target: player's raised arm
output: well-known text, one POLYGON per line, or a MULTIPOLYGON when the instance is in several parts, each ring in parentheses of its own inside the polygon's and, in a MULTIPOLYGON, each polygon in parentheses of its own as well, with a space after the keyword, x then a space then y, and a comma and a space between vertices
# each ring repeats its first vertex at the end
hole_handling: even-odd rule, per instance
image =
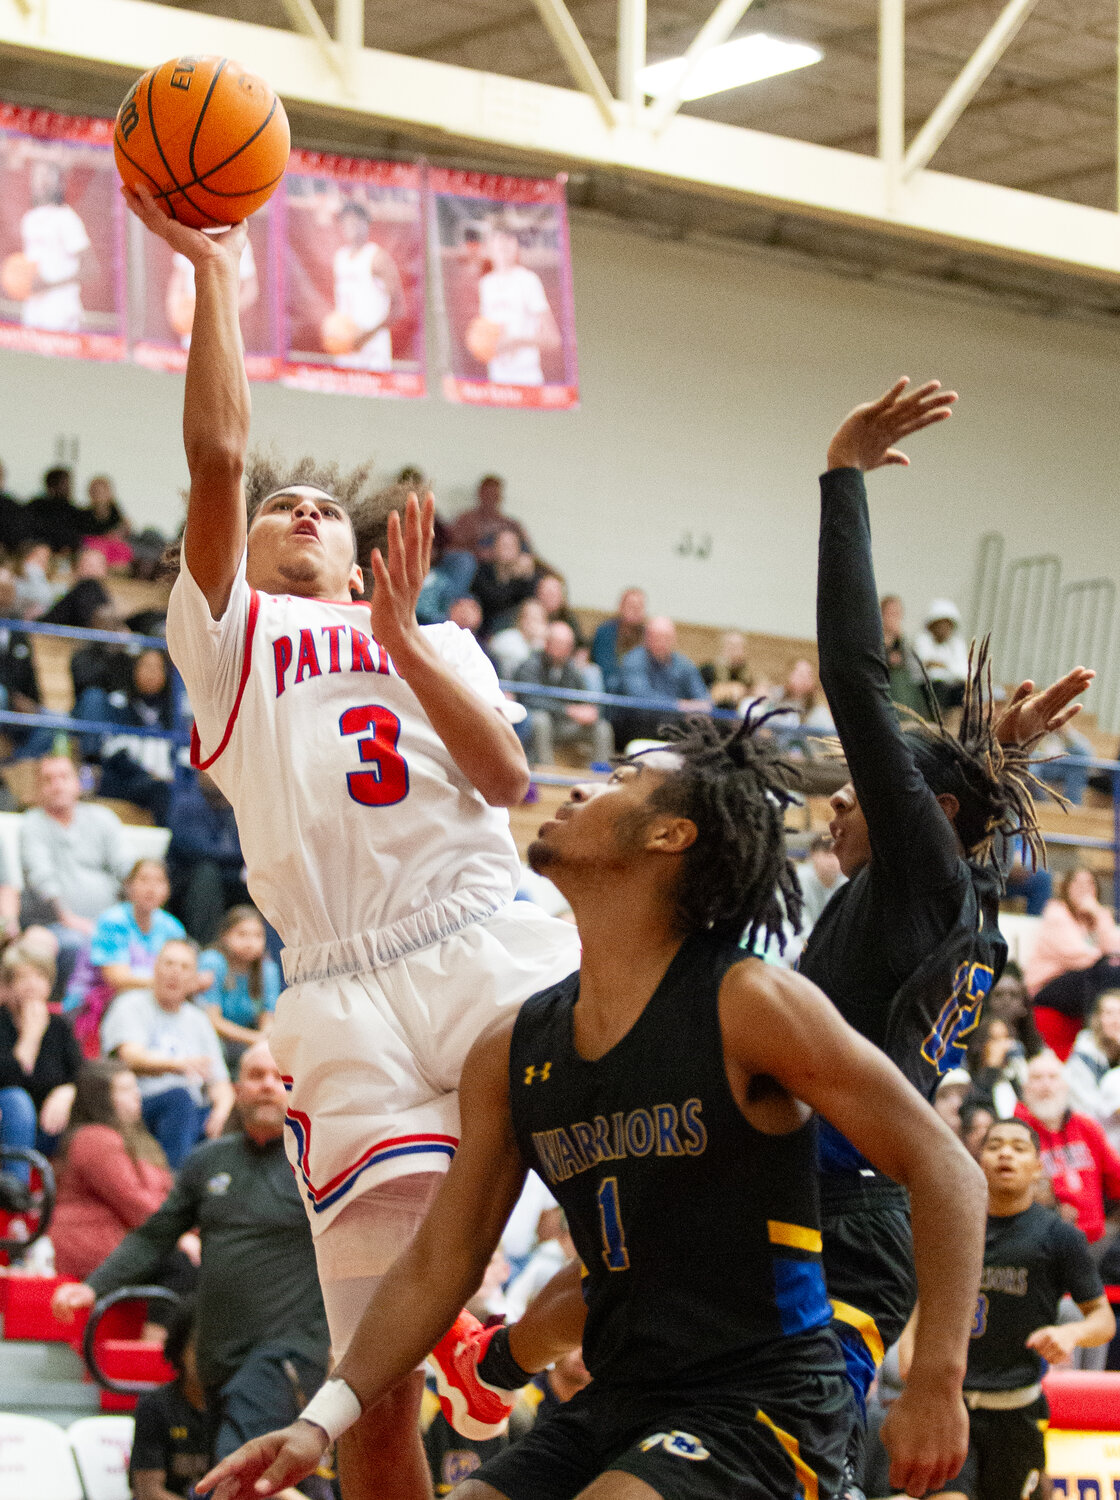
POLYGON ((343 1357, 326 1387, 292 1426, 248 1443, 216 1467, 196 1487, 200 1494, 216 1493, 216 1500, 256 1500, 298 1483, 317 1467, 328 1445, 328 1433, 315 1421, 318 1414, 333 1427, 329 1437, 356 1421, 360 1411, 375 1405, 415 1369, 455 1320, 462 1306, 475 1294, 527 1176, 515 1141, 509 1107, 509 1054, 512 1020, 503 1030, 475 1044, 465 1061, 460 1089, 462 1136, 455 1158, 415 1239, 381 1280, 343 1357))
POLYGON ((968 1424, 960 1394, 982 1261, 987 1195, 984 1177, 951 1131, 881 1052, 849 1028, 823 994, 801 977, 745 963, 731 970, 720 994, 728 1070, 741 1069, 740 1084, 751 1075, 769 1075, 840 1130, 877 1168, 910 1190, 912 1205, 915 1266, 922 1304, 932 1315, 918 1319, 911 1379, 905 1397, 897 1403, 883 1437, 892 1456, 891 1481, 916 1496, 938 1488, 958 1472, 967 1451, 968 1424))
POLYGON ((207 599, 213 618, 223 615, 245 541, 246 523, 241 481, 248 443, 251 406, 239 321, 240 261, 247 233, 243 223, 215 236, 184 226, 160 213, 151 197, 125 192, 126 202, 148 228, 193 263, 195 275, 195 308, 185 385, 183 435, 191 483, 184 543, 187 568, 207 599))

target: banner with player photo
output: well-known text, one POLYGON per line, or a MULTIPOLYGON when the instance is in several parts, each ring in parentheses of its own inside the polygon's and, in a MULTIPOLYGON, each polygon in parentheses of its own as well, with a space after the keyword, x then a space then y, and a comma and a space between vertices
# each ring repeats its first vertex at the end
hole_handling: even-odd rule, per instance
MULTIPOLYGON (((145 230, 135 217, 129 214, 129 321, 134 361, 150 369, 178 372, 185 370, 194 313, 194 269, 188 259, 145 230)), ((282 216, 274 198, 248 220, 248 238, 240 261, 240 318, 248 378, 252 381, 275 381, 281 373, 282 289, 282 216)))
POLYGON ((433 277, 433 298, 446 397, 455 402, 516 408, 571 409, 579 402, 575 329, 564 178, 537 180, 432 168, 428 174, 429 232, 433 277))
POLYGON ((416 398, 426 394, 424 307, 425 303, 425 261, 422 170, 419 165, 358 160, 293 150, 282 197, 285 222, 286 266, 284 383, 298 388, 372 396, 416 398))
POLYGON ((125 269, 123 224, 124 212, 112 153, 112 121, 67 117, 40 110, 0 105, 0 347, 49 355, 110 361, 125 358, 125 269))

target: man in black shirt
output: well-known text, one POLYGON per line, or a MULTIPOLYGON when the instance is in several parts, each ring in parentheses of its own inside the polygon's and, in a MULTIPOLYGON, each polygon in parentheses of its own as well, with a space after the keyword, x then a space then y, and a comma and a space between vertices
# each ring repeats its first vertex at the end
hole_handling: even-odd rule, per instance
MULTIPOLYGON (((743 953, 738 936, 773 934, 799 898, 782 831, 791 770, 746 722, 727 737, 711 720, 697 719, 667 748, 623 762, 608 783, 577 787, 530 847, 531 866, 553 879, 573 907, 583 945, 580 971, 527 1001, 515 1019, 474 1045, 462 1073, 462 1141, 417 1238, 383 1277, 335 1374, 295 1425, 249 1445, 202 1481, 226 1500, 268 1494, 308 1472, 325 1448, 425 1356, 475 1289, 532 1165, 555 1191, 586 1272, 584 1356, 593 1383, 460 1487, 458 1500, 569 1500, 596 1492, 621 1500, 787 1500, 835 1493, 848 1434, 851 1401, 821 1273, 812 1108, 831 1118, 914 1195, 919 1280, 934 1315, 920 1320, 911 1390, 894 1405, 888 1431, 893 1481, 919 1495, 954 1473, 964 1456, 965 1412, 958 1396, 980 1263, 983 1179, 956 1139, 879 1051, 856 1035, 812 984, 743 953)), ((445 1413, 454 1409, 455 1391, 440 1380, 445 1413)), ((442 1341, 453 1347, 464 1314, 442 1341)))
MULTIPOLYGON (((1066 1364, 1075 1348, 1107 1344, 1116 1326, 1084 1233, 1034 1201, 1035 1186, 1042 1174, 1038 1136, 1024 1120, 1009 1119, 990 1126, 978 1159, 988 1181, 989 1204, 984 1263, 970 1340, 964 1396, 970 1411, 970 1448, 964 1468, 939 1500, 1026 1500, 1035 1493, 1045 1468, 1044 1434, 1048 1409, 1040 1382, 1046 1364, 1066 1364), (1080 1321, 1057 1324, 1059 1303, 1066 1294, 1072 1297, 1084 1315, 1080 1321)), ((906 1374, 912 1324, 907 1327, 900 1350, 900 1366, 906 1374)))
POLYGON ((243 1054, 236 1090, 243 1130, 198 1146, 188 1157, 166 1202, 81 1283, 68 1283, 58 1288, 51 1307, 62 1321, 103 1294, 128 1286, 148 1283, 183 1234, 197 1227, 203 1244, 197 1296, 197 1352, 200 1379, 218 1416, 216 1453, 229 1453, 248 1437, 268 1429, 298 1409, 289 1365, 295 1370, 304 1397, 312 1395, 325 1374, 329 1340, 310 1231, 283 1145, 286 1093, 278 1070, 264 1041, 243 1054))

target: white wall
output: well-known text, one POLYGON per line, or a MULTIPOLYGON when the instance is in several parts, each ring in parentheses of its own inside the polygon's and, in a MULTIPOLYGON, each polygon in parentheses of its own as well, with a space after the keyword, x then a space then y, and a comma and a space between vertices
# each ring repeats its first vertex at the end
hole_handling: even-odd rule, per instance
MULTIPOLYGON (((939 376, 962 390, 961 407, 949 427, 915 440, 911 472, 892 471, 872 481, 879 585, 901 592, 915 615, 931 595, 949 593, 967 607, 976 539, 987 528, 1006 532, 1010 555, 1054 549, 1062 555, 1066 577, 1120 572, 1120 530, 1115 523, 1114 480, 1120 466, 1120 334, 921 293, 856 282, 750 255, 658 242, 596 221, 573 227, 583 406, 576 414, 511 413, 452 407, 438 397, 415 403, 376 402, 259 387, 254 392, 256 438, 294 456, 307 450, 348 462, 371 457, 384 473, 412 460, 430 469, 445 514, 462 509, 479 474, 493 468, 507 476, 509 509, 528 522, 540 551, 568 572, 576 603, 608 606, 624 583, 645 582, 654 607, 682 618, 794 634, 812 634, 817 475, 832 426, 853 402, 877 393, 898 373, 939 376), (678 557, 674 547, 685 529, 714 538, 709 560, 678 557)), ((134 520, 174 527, 185 473, 179 435, 181 380, 125 366, 93 366, 2 353, 3 425, 0 448, 16 492, 30 493, 62 434, 80 438, 79 475, 110 471, 134 520)))

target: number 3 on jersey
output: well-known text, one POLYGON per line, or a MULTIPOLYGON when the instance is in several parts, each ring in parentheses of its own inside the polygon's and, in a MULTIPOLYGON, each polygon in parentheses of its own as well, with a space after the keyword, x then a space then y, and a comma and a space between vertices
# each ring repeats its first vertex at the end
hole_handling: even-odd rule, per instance
POLYGON ((346 710, 340 717, 340 732, 343 736, 362 735, 371 729, 373 734, 357 740, 359 759, 371 769, 350 772, 347 776, 349 796, 363 806, 380 807, 397 804, 407 796, 409 788, 408 768, 397 747, 401 727, 399 718, 381 705, 365 705, 346 710))
POLYGON ((603 1179, 596 1196, 599 1209, 604 1246, 602 1253, 604 1261, 611 1271, 620 1271, 629 1269, 629 1258, 620 1213, 617 1177, 603 1179))

